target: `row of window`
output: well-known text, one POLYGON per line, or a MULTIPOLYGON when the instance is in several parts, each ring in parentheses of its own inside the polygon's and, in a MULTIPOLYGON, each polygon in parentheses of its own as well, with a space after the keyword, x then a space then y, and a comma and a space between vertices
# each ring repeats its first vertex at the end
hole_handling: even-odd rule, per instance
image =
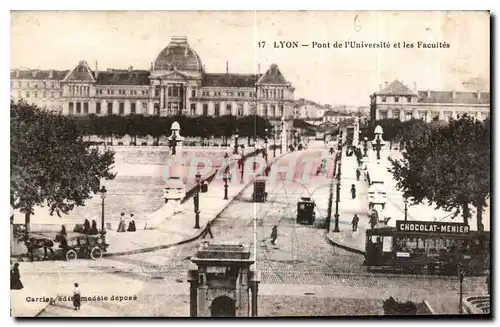
POLYGON ((130 90, 120 89, 116 90, 112 89, 96 89, 96 94, 99 95, 107 94, 108 95, 115 95, 115 94, 115 90, 117 92, 116 94, 119 95, 125 95, 138 96, 136 95, 148 96, 149 94, 149 90, 139 90, 141 91, 135 90, 130 90), (103 92, 107 91, 106 92, 106 93, 103 92))
POLYGON ((75 97, 73 96, 85 97, 89 97, 90 95, 90 88, 89 86, 75 85, 69 85, 69 95, 75 97))
MULTIPOLYGON (((59 81, 55 81, 49 82, 45 81, 41 82, 29 82, 18 81, 17 84, 18 88, 22 88, 25 87, 30 88, 34 88, 36 89, 40 87, 43 88, 52 88, 52 89, 61 87, 60 86, 59 81)), ((10 81, 11 88, 14 88, 15 84, 14 81, 10 81)))
MULTIPOLYGON (((244 97, 248 96, 249 97, 253 97, 255 96, 255 92, 238 92, 228 91, 224 92, 216 91, 202 91, 202 96, 210 96, 219 97, 223 95, 229 97, 244 97)), ((195 93, 194 96, 192 93, 192 97, 195 97, 195 93)))
POLYGON ((284 90, 282 89, 263 89, 262 92, 263 98, 278 99, 284 99, 284 90))
MULTIPOLYGON (((62 91, 54 92, 53 90, 52 92, 44 91, 40 92, 40 93, 37 91, 30 92, 32 91, 26 91, 25 93, 25 97, 29 99, 32 95, 34 98, 38 98, 40 94, 41 96, 41 98, 46 98, 48 97, 53 98, 57 96, 62 97, 63 93, 62 91)), ((18 98, 23 98, 22 93, 20 90, 18 93, 18 98)))
MULTIPOLYGON (((393 99, 395 103, 398 103, 400 99, 400 97, 399 96, 396 96, 392 97, 393 99)), ((383 96, 381 96, 381 101, 383 102, 387 102, 387 98, 391 98, 391 97, 383 96)), ((412 98, 411 96, 410 96, 403 97, 407 100, 406 102, 410 103, 412 98)))
MULTIPOLYGON (((68 107, 69 114, 89 114, 89 102, 69 102, 68 107)), ((114 113, 114 103, 108 102, 106 107, 108 116, 114 113)), ((118 113, 122 115, 125 114, 125 102, 118 102, 118 113)), ((148 110, 148 102, 141 102, 141 114, 147 114, 148 110)), ((133 101, 130 105, 130 114, 137 114, 137 105, 133 101)), ((97 102, 95 108, 95 114, 102 114, 102 104, 99 102, 97 102)))
MULTIPOLYGON (((426 121, 427 121, 428 117, 428 112, 426 111, 419 111, 418 113, 419 119, 426 121)), ((413 113, 413 111, 404 111, 404 117, 405 121, 410 120, 414 118, 413 113)), ((379 119, 387 119, 388 117, 388 111, 384 110, 380 110, 382 111, 379 111, 379 119)), ((445 120, 450 120, 453 116, 453 112, 449 111, 445 111, 444 116, 445 120)), ((400 111, 398 110, 393 110, 392 113, 392 118, 400 118, 400 111)), ((437 118, 439 118, 439 112, 432 112, 432 119, 437 118)), ((468 113, 472 116, 474 116, 477 114, 474 112, 468 113)), ((461 115, 462 113, 458 114, 461 115)), ((489 116, 489 112, 488 115, 486 116, 489 116)))

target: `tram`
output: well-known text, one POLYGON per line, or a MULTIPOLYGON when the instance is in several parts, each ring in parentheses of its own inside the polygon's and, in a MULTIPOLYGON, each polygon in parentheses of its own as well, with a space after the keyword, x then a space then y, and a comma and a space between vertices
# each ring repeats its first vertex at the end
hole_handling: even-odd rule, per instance
POLYGON ((490 232, 484 232, 470 231, 469 226, 462 223, 451 223, 415 221, 396 221, 396 227, 387 227, 370 229, 366 231, 366 248, 365 261, 368 271, 386 271, 406 273, 420 273, 433 274, 456 275, 458 266, 462 267, 467 275, 483 275, 489 268, 490 232))

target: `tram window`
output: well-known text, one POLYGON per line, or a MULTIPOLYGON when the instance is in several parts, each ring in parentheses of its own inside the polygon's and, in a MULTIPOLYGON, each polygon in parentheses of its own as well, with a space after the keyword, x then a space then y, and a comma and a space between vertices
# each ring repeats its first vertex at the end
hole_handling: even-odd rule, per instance
POLYGON ((385 236, 383 239, 383 252, 391 252, 392 250, 392 243, 393 241, 391 236, 385 236))

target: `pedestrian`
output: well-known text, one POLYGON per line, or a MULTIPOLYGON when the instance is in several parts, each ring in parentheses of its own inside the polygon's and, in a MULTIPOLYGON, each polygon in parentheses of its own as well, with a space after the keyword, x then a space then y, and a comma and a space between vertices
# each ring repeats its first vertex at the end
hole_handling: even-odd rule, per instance
POLYGON ((81 294, 80 290, 79 285, 78 283, 74 283, 73 296, 73 302, 74 310, 79 310, 81 305, 81 294))
POLYGON ((92 224, 90 229, 90 233, 88 234, 93 235, 97 235, 98 233, 97 225, 95 220, 92 220, 92 224))
POLYGON ((118 227, 117 232, 125 232, 125 222, 124 218, 125 214, 122 212, 120 217, 120 221, 118 227))
POLYGON ((352 199, 355 199, 356 197, 356 189, 354 184, 351 185, 351 190, 350 190, 352 197, 352 199))
POLYGON ((370 216, 370 225, 372 229, 377 225, 378 221, 378 215, 377 211, 374 210, 370 216))
POLYGON ((356 232, 357 230, 358 225, 359 221, 359 219, 356 213, 353 218, 352 223, 353 232, 356 232))
POLYGON ((356 175, 357 181, 359 181, 361 173, 360 169, 358 167, 356 170, 356 175))
POLYGON ((89 234, 90 232, 90 223, 87 217, 86 216, 84 223, 84 228, 83 233, 85 234, 89 234))
POLYGON ((333 155, 334 151, 333 147, 330 147, 330 151, 329 149, 330 155, 333 155))
POLYGON ((275 245, 278 235, 278 229, 277 225, 274 225, 272 229, 271 236, 271 244, 274 245, 275 245))
POLYGON ((208 221, 206 226, 203 232, 202 233, 202 237, 204 240, 206 236, 209 235, 212 239, 214 238, 211 230, 211 221, 208 221))
POLYGON ((67 231, 65 225, 63 225, 62 224, 61 229, 59 233, 60 235, 65 237, 66 235, 67 237, 67 231))
POLYGON ((20 278, 19 265, 19 264, 17 261, 13 266, 10 273, 11 275, 10 289, 13 290, 18 290, 23 289, 24 286, 23 285, 20 278))
POLYGON ((135 222, 133 216, 134 218, 134 214, 132 212, 130 215, 130 219, 129 224, 127 230, 129 232, 135 232, 136 230, 135 222))
POLYGON ((265 176, 269 176, 270 171, 271 169, 271 165, 268 165, 265 170, 265 176))

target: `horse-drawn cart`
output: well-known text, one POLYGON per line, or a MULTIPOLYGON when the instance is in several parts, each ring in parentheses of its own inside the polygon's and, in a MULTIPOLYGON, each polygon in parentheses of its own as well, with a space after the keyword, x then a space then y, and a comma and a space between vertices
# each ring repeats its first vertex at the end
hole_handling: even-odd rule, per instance
POLYGON ((69 261, 81 258, 97 260, 101 258, 109 245, 105 243, 105 235, 90 235, 78 233, 73 233, 66 235, 56 234, 55 237, 46 233, 25 233, 20 240, 23 241, 27 249, 28 257, 33 261, 35 257, 34 250, 43 249, 44 253, 44 259, 47 259, 47 251, 49 251, 52 259, 65 259, 69 261))

